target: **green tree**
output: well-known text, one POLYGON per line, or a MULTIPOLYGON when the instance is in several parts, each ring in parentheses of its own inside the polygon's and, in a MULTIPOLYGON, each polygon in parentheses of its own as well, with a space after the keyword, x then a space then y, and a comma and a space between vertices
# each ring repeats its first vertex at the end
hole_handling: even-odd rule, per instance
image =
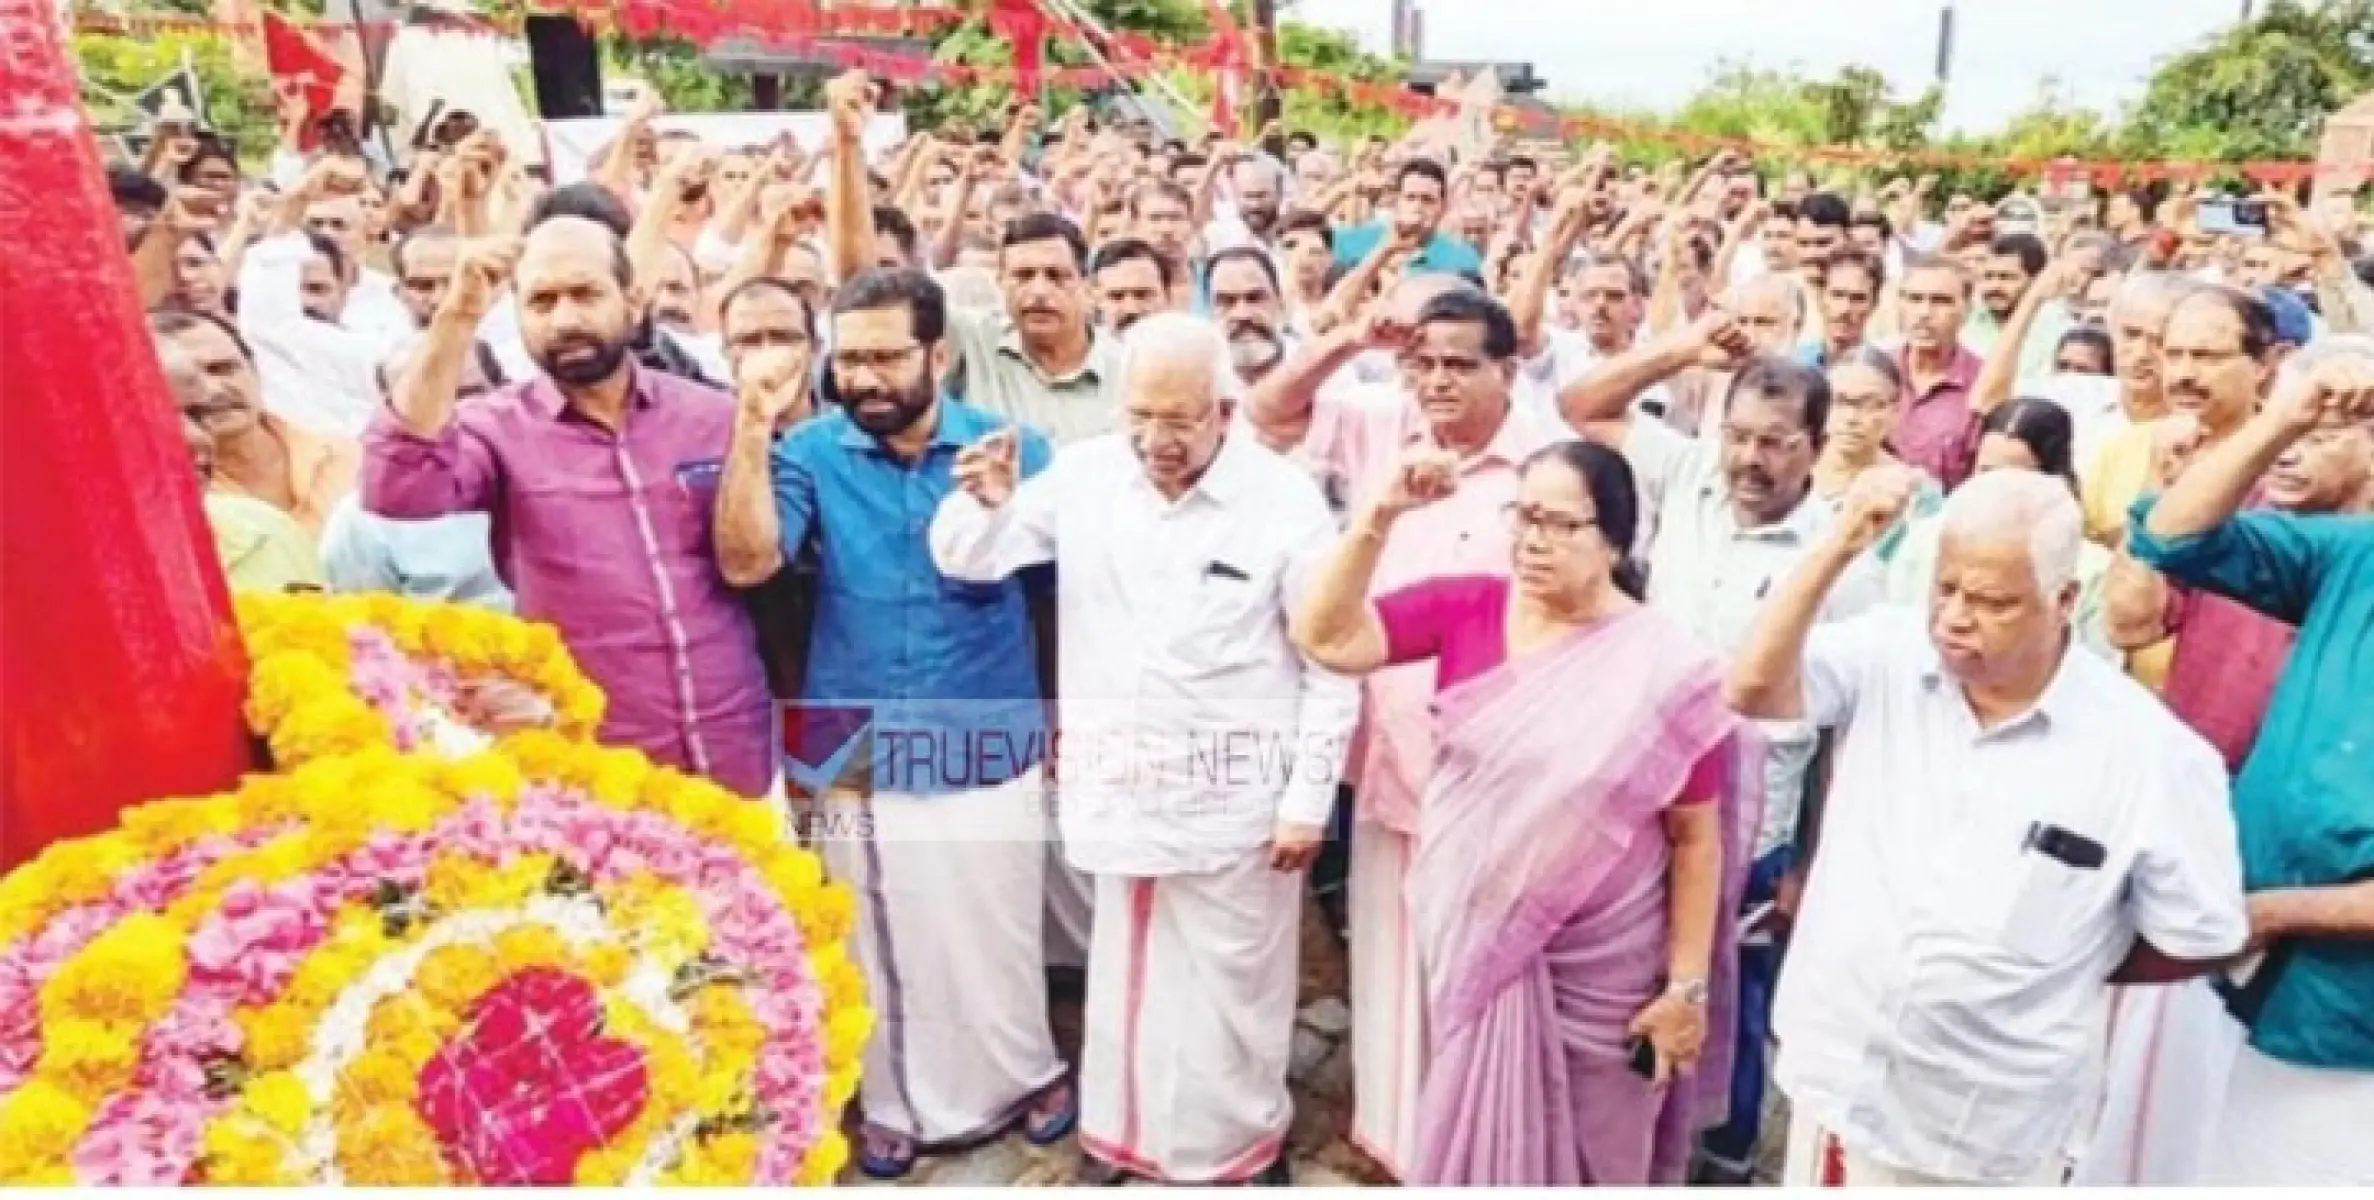
POLYGON ((2273 0, 2256 18, 2164 63, 2155 74, 2120 139, 2120 147, 2135 157, 2222 160, 2311 157, 2324 119, 2374 84, 2374 0, 2327 0, 2318 4, 2273 0))
POLYGON ((107 133, 137 129, 145 119, 130 103, 131 96, 181 68, 186 57, 199 79, 208 122, 251 164, 261 164, 277 142, 274 98, 267 78, 234 70, 230 41, 211 31, 166 30, 136 37, 107 34, 78 34, 74 40, 82 100, 96 128, 107 133))

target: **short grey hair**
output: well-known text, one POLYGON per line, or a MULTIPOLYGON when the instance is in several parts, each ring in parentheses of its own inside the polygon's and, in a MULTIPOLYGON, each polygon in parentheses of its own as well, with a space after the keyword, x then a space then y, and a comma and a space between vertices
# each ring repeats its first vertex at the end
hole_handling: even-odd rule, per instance
POLYGON ((1731 301, 1734 306, 1743 305, 1748 298, 1761 292, 1775 292, 1785 295, 1792 313, 1792 325, 1803 326, 1807 316, 1807 291, 1795 273, 1769 272, 1744 281, 1732 290, 1731 301))
POLYGON ((1206 373, 1215 402, 1234 398, 1239 386, 1226 338, 1217 324, 1206 318, 1185 313, 1165 311, 1147 315, 1132 325, 1123 337, 1123 379, 1126 387, 1141 368, 1193 369, 1206 373))
POLYGON ((2158 304, 2172 310, 2175 303, 2204 286, 2196 280, 2178 273, 2159 271, 2135 271, 2125 276, 2114 293, 2107 312, 2115 320, 2118 314, 2139 305, 2158 304))
POLYGON ((2076 575, 2084 541, 2082 512, 2066 484, 2060 478, 2035 471, 1992 471, 1973 477, 1950 495, 1943 509, 1941 533, 1995 541, 2024 540, 2040 591, 2049 598, 2057 595, 2076 575))

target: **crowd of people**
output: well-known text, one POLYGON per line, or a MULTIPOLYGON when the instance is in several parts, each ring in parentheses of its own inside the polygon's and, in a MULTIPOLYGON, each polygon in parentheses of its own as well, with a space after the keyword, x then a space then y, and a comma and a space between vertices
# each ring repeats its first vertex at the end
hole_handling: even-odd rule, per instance
POLYGON ((831 81, 822 144, 705 145, 638 107, 580 180, 554 187, 466 111, 445 109, 397 171, 302 145, 296 105, 267 180, 201 139, 173 138, 111 181, 151 330, 233 586, 373 591, 508 608, 553 626, 610 700, 603 738, 797 811, 860 910, 855 947, 880 1018, 864 1058, 860 1170, 882 1179, 986 1138, 1076 1139, 1101 1179, 1282 1183, 1306 888, 1349 946, 1354 1143, 1382 1176, 1424 1185, 1745 1182, 1760 1143, 1784 1143, 1789 1183, 2374 1183, 2374 435, 2374 300, 2354 263, 2374 246, 2352 193, 2262 195, 2263 231, 2210 222, 2198 196, 1993 204, 1886 177, 1829 184, 1733 153, 1651 170, 1595 146, 1564 162, 1413 137, 1328 146, 1299 131, 1186 143, 1081 110, 867 147, 882 91, 856 73, 831 81), (1078 1062, 1058 1051, 1047 1004, 1072 967, 1086 990, 1078 1062), (1787 1096, 1787 1129, 1763 1128, 1769 1088, 1787 1096), (1287 747, 1224 765, 1213 748, 1287 747))

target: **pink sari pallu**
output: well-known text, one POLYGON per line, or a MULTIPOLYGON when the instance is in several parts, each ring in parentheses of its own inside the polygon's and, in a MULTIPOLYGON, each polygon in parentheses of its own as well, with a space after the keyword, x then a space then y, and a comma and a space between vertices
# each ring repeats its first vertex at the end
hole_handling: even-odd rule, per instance
POLYGON ((1645 608, 1582 629, 1443 694, 1436 705, 1437 761, 1425 800, 1409 884, 1413 920, 1428 989, 1430 1044, 1420 1106, 1418 1184, 1632 1185, 1681 1181, 1694 1134, 1721 1121, 1727 1110, 1736 991, 1736 915, 1761 804, 1761 751, 1750 726, 1722 705, 1716 660, 1677 624, 1645 608), (1654 996, 1666 967, 1667 845, 1662 819, 1698 763, 1712 752, 1725 762, 1719 808, 1723 861, 1704 1054, 1694 1070, 1661 1093, 1627 1069, 1625 1025, 1654 996))

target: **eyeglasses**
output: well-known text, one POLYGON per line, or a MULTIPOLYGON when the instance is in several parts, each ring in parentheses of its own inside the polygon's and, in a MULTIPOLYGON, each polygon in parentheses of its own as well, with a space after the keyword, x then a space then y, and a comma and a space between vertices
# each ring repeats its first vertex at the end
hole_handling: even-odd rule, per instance
POLYGON ((854 374, 862 371, 880 375, 892 373, 926 347, 921 343, 911 343, 904 347, 854 350, 846 349, 834 351, 830 360, 835 371, 844 374, 854 374))
POLYGON ((1595 527, 1597 523, 1594 517, 1581 517, 1517 503, 1503 505, 1504 518, 1513 532, 1520 536, 1528 532, 1538 531, 1557 541, 1570 541, 1579 536, 1584 530, 1595 527))
POLYGON ((1722 445, 1727 450, 1747 449, 1759 457, 1774 457, 1791 450, 1807 436, 1802 431, 1781 435, 1768 433, 1758 434, 1736 429, 1725 425, 1721 431, 1722 445))
POLYGON ((1208 415, 1192 417, 1159 416, 1124 410, 1124 422, 1132 432, 1151 432, 1183 437, 1194 434, 1207 423, 1208 415))

